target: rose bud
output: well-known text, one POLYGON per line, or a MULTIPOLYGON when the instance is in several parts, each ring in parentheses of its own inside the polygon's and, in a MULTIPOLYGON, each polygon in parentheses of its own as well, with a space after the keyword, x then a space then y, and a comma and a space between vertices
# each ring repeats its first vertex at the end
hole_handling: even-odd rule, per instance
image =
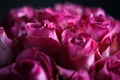
POLYGON ((119 58, 118 58, 114 56, 110 56, 112 57, 108 57, 100 59, 94 63, 90 69, 90 72, 91 80, 119 80, 120 78, 120 73, 119 75, 120 71, 119 70, 120 66, 120 62, 119 58))
POLYGON ((97 44, 87 33, 81 32, 82 33, 78 32, 80 33, 74 33, 68 30, 64 30, 66 31, 63 31, 62 36, 62 40, 63 50, 59 59, 59 65, 65 68, 78 70, 81 69, 89 69, 89 67, 94 63, 95 53, 97 48, 97 44))

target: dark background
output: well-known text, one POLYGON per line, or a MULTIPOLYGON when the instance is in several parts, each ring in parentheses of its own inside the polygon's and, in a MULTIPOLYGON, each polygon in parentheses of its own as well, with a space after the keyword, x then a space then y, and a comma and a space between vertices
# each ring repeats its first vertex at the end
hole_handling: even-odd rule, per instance
POLYGON ((0 19, 1 21, 6 14, 7 16, 7 14, 10 10, 10 9, 18 7, 21 7, 26 5, 30 5, 36 8, 41 7, 45 7, 52 6, 50 7, 54 6, 55 2, 56 3, 62 2, 61 3, 67 2, 71 2, 79 4, 84 6, 91 7, 99 7, 103 8, 106 12, 108 14, 112 16, 116 19, 120 19, 120 5, 119 0, 0 0, 0 19))

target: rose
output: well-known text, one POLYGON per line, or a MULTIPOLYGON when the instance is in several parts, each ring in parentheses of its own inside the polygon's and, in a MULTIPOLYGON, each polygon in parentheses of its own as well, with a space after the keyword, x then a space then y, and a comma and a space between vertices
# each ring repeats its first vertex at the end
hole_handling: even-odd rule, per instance
POLYGON ((99 46, 99 50, 98 51, 99 55, 101 55, 101 57, 104 57, 112 55, 115 51, 111 51, 111 48, 113 48, 113 42, 114 34, 115 36, 118 31, 119 27, 119 26, 117 21, 111 17, 106 15, 104 11, 105 10, 103 10, 100 8, 85 8, 85 12, 80 22, 80 25, 78 24, 80 27, 81 28, 87 32, 89 34, 90 34, 93 39, 98 42, 99 46))
POLYGON ((97 48, 97 44, 87 33, 81 32, 79 30, 79 33, 75 33, 70 31, 71 30, 64 30, 62 34, 62 43, 63 47, 60 58, 59 59, 59 65, 65 68, 77 70, 82 69, 89 69, 90 66, 94 63, 95 53, 97 48))
POLYGON ((8 15, 7 20, 6 22, 9 27, 10 23, 12 27, 16 22, 17 23, 18 23, 22 21, 25 22, 35 21, 35 15, 36 17, 35 12, 35 11, 32 7, 28 6, 25 6, 21 8, 13 9, 11 10, 8 15), (7 23, 7 22, 8 22, 9 23, 7 23), (13 24, 13 25, 12 25, 12 24, 13 24))
POLYGON ((29 60, 25 60, 20 63, 13 64, 13 70, 12 68, 13 75, 16 80, 29 80, 29 79, 33 80, 37 79, 38 80, 44 79, 42 80, 47 80, 47 77, 49 80, 49 78, 42 66, 35 61, 29 60))
POLYGON ((7 67, 3 68, 0 69, 0 79, 5 80, 9 79, 14 80, 12 79, 19 80, 36 80, 34 79, 41 80, 41 79, 48 80, 56 80, 56 70, 54 66, 48 56, 43 53, 39 51, 37 50, 39 49, 34 48, 32 49, 28 49, 22 52, 17 58, 16 62, 12 64, 7 67), (54 72, 53 70, 54 68, 54 72), (3 72, 4 71, 6 72, 3 72))
POLYGON ((2 24, 4 25, 7 30, 8 28, 14 26, 14 24, 21 24, 21 22, 27 22, 36 21, 35 17, 36 19, 35 15, 36 17, 35 11, 32 7, 28 6, 25 6, 21 8, 12 9, 9 13, 5 19, 2 24))
POLYGON ((60 13, 61 17, 61 19, 58 24, 60 25, 62 29, 70 28, 74 28, 77 24, 78 22, 81 18, 83 14, 83 8, 81 6, 70 3, 66 3, 62 4, 56 4, 55 6, 55 10, 56 10, 60 13))
POLYGON ((40 51, 44 52, 51 57, 53 57, 55 60, 59 58, 56 58, 60 56, 59 55, 61 46, 59 40, 57 36, 57 34, 56 31, 57 31, 58 33, 57 29, 58 31, 60 29, 54 25, 55 24, 51 22, 51 23, 47 21, 46 21, 44 22, 43 23, 43 24, 38 22, 34 23, 27 23, 25 27, 26 29, 26 33, 23 37, 19 37, 21 38, 19 39, 21 43, 22 43, 25 48, 38 47, 40 51))
POLYGON ((101 54, 105 57, 106 56, 111 56, 115 54, 119 49, 120 44, 119 41, 119 22, 115 20, 112 19, 111 22, 112 26, 113 24, 113 29, 112 27, 107 29, 112 29, 110 30, 109 31, 103 38, 101 42, 97 42, 99 43, 99 50, 101 54))
MULTIPOLYGON (((56 71, 57 73, 55 66, 56 65, 53 65, 52 61, 50 59, 46 54, 45 56, 45 53, 40 52, 38 49, 34 48, 33 49, 29 49, 24 51, 17 57, 16 62, 17 63, 21 62, 19 63, 21 63, 22 60, 29 59, 36 61, 39 65, 40 67, 40 64, 43 69, 44 72, 45 70, 45 74, 48 80, 52 80, 56 79, 56 71)), ((41 77, 42 79, 42 74, 41 77)))
POLYGON ((25 24, 28 22, 33 22, 37 20, 36 18, 36 14, 34 9, 32 7, 28 6, 25 6, 21 8, 12 9, 7 16, 2 22, 1 24, 3 25, 6 30, 9 37, 15 37, 19 35, 17 35, 18 31, 19 30, 20 30, 24 31, 25 27, 25 24))
POLYGON ((119 80, 120 78, 120 74, 118 73, 120 73, 119 69, 120 65, 120 60, 119 62, 120 57, 119 56, 120 52, 118 52, 118 54, 117 52, 115 56, 112 56, 100 59, 101 60, 96 61, 90 69, 90 73, 91 77, 92 80, 114 80, 118 79, 119 80))
POLYGON ((45 38, 45 37, 54 39, 54 40, 58 41, 58 36, 57 38, 56 30, 58 27, 53 23, 46 20, 44 21, 42 22, 44 23, 35 22, 37 23, 27 23, 25 27, 27 36, 32 36, 41 37, 45 38))
POLYGON ((109 34, 104 37, 102 42, 99 42, 99 51, 101 56, 102 54, 102 57, 112 56, 113 55, 118 51, 119 51, 120 47, 120 41, 119 43, 120 38, 120 34, 116 29, 118 29, 120 28, 118 28, 119 26, 116 27, 115 31, 116 30, 115 34, 111 35, 109 34))
POLYGON ((16 22, 19 21, 30 21, 30 19, 34 19, 35 13, 34 9, 32 7, 28 6, 23 6, 25 7, 14 9, 12 9, 9 14, 9 16, 12 20, 16 22))
POLYGON ((106 38, 107 37, 108 39, 108 36, 111 40, 112 35, 115 33, 116 29, 117 25, 118 27, 116 20, 115 20, 111 17, 110 16, 106 16, 105 11, 100 8, 87 8, 86 7, 85 12, 80 22, 81 23, 80 27, 82 27, 87 33, 91 34, 92 38, 97 41, 100 42, 100 41, 104 41, 106 38))

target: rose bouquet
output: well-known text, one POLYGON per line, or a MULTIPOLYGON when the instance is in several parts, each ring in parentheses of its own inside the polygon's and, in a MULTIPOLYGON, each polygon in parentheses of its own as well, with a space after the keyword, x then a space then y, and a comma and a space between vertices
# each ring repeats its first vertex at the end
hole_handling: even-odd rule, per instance
POLYGON ((29 6, 25 6, 21 8, 12 9, 6 17, 0 24, 0 76, 0 80, 120 80, 120 22, 112 17, 106 14, 104 10, 100 8, 88 7, 84 7, 76 4, 68 3, 62 4, 56 4, 53 9, 51 7, 35 9, 29 6))

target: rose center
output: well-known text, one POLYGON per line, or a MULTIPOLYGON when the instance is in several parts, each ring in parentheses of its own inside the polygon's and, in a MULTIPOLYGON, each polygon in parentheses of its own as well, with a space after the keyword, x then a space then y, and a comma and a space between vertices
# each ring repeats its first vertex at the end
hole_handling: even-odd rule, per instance
POLYGON ((84 38, 80 36, 74 36, 76 37, 72 38, 71 42, 74 44, 78 45, 83 46, 86 41, 85 38, 84 38))
POLYGON ((98 22, 104 22, 104 19, 102 15, 95 17, 95 20, 98 22))

